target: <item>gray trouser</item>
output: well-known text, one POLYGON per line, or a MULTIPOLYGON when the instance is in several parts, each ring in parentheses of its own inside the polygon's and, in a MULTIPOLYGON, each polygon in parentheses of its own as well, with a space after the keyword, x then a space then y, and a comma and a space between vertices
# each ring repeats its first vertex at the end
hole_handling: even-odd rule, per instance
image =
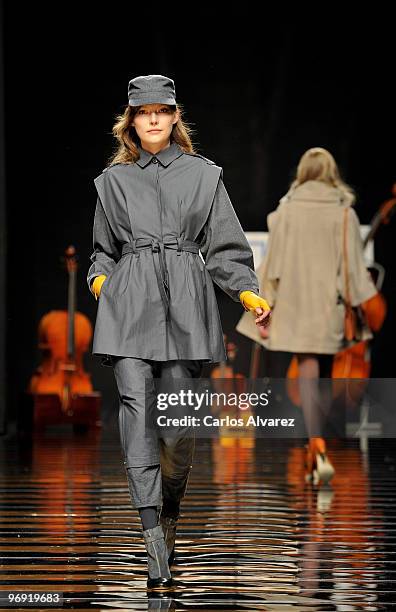
POLYGON ((181 437, 158 438, 156 432, 146 427, 146 410, 152 410, 156 395, 155 379, 160 379, 166 384, 166 379, 181 378, 199 378, 202 371, 202 362, 198 360, 183 360, 159 362, 127 357, 111 357, 119 396, 119 426, 121 443, 131 499, 135 507, 154 506, 160 509, 163 497, 179 502, 185 494, 193 457, 195 441, 191 431, 185 436, 181 427, 181 437))

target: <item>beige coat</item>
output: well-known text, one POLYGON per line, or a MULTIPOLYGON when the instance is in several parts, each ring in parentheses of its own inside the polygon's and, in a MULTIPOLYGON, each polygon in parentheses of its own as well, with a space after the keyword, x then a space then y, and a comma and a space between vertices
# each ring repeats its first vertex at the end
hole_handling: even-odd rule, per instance
MULTIPOLYGON (((339 296, 345 297, 345 275, 343 251, 343 234, 344 208, 348 206, 348 262, 350 285, 351 305, 357 305, 373 296, 377 291, 365 266, 358 217, 344 193, 319 181, 310 180, 290 191, 280 202, 276 210, 267 216, 269 235, 268 247, 264 260, 257 271, 260 287, 260 294, 274 307, 269 332, 269 340, 263 340, 260 336, 251 313, 245 312, 237 326, 236 330, 271 350, 294 352, 309 352, 321 354, 334 354, 343 348, 344 303, 339 296)), ((371 335, 368 329, 364 337, 368 339, 371 335)))

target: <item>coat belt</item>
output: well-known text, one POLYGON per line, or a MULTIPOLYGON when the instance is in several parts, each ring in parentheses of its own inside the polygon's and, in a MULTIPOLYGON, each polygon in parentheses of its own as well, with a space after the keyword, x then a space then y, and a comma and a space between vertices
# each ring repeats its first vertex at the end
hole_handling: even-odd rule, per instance
POLYGON ((128 243, 123 244, 122 249, 121 256, 131 253, 139 257, 139 250, 150 249, 153 255, 154 266, 159 290, 165 308, 166 320, 169 320, 169 304, 170 300, 169 287, 169 277, 164 249, 169 249, 176 250, 178 256, 183 251, 187 251, 192 253, 199 254, 199 244, 193 241, 175 237, 162 241, 146 238, 137 238, 128 243))

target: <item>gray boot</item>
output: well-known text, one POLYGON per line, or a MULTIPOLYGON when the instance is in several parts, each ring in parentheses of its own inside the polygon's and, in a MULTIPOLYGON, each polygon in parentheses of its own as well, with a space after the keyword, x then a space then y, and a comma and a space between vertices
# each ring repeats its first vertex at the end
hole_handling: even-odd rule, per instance
POLYGON ((173 564, 175 555, 175 542, 177 523, 178 518, 164 517, 161 516, 160 521, 163 530, 164 536, 165 541, 168 553, 168 561, 169 567, 173 564))
POLYGON ((143 530, 144 541, 147 553, 148 572, 147 587, 149 588, 162 587, 171 587, 173 583, 168 563, 168 555, 163 532, 161 524, 151 529, 143 530))

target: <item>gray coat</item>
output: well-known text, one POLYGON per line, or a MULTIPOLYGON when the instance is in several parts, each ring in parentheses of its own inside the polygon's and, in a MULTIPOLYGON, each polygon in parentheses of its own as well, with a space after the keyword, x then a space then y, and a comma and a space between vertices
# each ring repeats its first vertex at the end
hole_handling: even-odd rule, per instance
POLYGON ((197 359, 213 362, 225 361, 223 334, 212 280, 237 303, 241 291, 248 290, 258 292, 258 282, 254 270, 253 255, 222 181, 222 169, 202 156, 184 153, 175 142, 169 147, 153 155, 140 148, 140 157, 135 164, 116 164, 106 169, 94 181, 98 195, 94 220, 92 264, 88 271, 87 280, 90 291, 93 279, 100 274, 107 275, 99 297, 92 352, 102 356, 102 365, 110 365, 109 355, 127 356, 159 361, 197 359))

